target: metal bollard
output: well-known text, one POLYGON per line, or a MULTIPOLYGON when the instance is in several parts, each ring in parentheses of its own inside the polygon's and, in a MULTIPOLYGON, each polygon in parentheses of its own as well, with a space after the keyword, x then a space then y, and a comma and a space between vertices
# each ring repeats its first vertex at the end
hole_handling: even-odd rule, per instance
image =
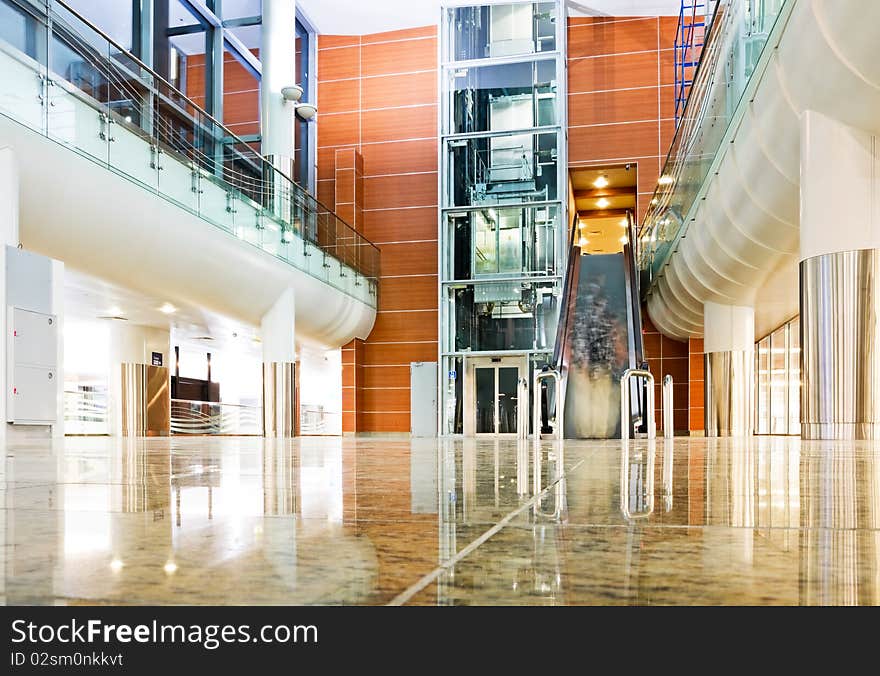
POLYGON ((672 376, 667 374, 664 378, 663 382, 662 397, 663 433, 665 438, 674 438, 673 380, 672 376))
POLYGON ((630 393, 630 377, 640 377, 648 381, 646 414, 647 424, 647 439, 656 439, 656 426, 654 408, 655 403, 654 388, 654 378, 650 371, 641 369, 629 369, 623 373, 620 383, 621 395, 620 414, 621 440, 628 440, 631 426, 630 415, 631 400, 630 393))

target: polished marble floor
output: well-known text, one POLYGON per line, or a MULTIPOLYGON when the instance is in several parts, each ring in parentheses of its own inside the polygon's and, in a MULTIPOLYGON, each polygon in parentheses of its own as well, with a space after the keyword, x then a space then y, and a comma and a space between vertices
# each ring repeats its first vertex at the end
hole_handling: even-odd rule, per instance
POLYGON ((691 439, 553 443, 510 440, 430 440, 394 438, 307 438, 288 441, 219 437, 147 439, 76 438, 8 443, 0 472, 1 601, 10 604, 555 604, 880 604, 880 445, 867 442, 804 442, 792 437, 758 437, 747 440, 691 439))

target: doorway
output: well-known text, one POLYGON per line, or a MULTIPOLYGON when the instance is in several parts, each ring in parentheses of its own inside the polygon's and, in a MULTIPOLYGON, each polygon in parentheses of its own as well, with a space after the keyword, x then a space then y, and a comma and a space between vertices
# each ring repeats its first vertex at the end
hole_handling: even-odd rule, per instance
POLYGON ((527 361, 521 357, 487 357, 467 360, 465 391, 465 411, 470 413, 466 415, 464 432, 466 436, 517 436, 522 417, 520 407, 529 405, 528 400, 520 402, 521 394, 520 380, 526 377, 527 361))

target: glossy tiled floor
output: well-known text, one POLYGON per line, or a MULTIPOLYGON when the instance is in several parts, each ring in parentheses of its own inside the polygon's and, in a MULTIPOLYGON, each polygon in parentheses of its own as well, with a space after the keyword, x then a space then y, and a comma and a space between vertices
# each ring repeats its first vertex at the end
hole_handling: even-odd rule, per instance
POLYGON ((880 446, 868 443, 804 442, 790 438, 757 438, 746 441, 678 439, 674 442, 567 442, 563 448, 545 441, 540 450, 541 476, 538 497, 533 494, 534 457, 531 442, 360 438, 316 438, 282 442, 238 438, 136 439, 72 438, 56 443, 30 441, 8 446, 0 478, 1 601, 11 604, 200 604, 382 604, 879 604, 880 592, 880 446))

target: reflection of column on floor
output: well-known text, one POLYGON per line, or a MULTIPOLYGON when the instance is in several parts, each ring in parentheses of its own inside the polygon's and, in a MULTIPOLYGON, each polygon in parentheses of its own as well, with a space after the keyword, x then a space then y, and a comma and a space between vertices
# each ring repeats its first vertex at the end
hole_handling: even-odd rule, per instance
POLYGON ((880 314, 877 300, 880 289, 880 213, 877 198, 880 193, 877 146, 878 134, 855 128, 812 111, 806 111, 801 118, 800 302, 802 346, 802 437, 811 439, 876 438, 880 435, 880 356, 877 337, 880 332, 880 314))
POLYGON ((862 455, 853 454, 851 445, 829 442, 820 453, 811 452, 803 455, 800 462, 800 506, 799 523, 790 524, 801 528, 800 561, 801 581, 800 604, 821 605, 877 605, 880 601, 880 581, 876 569, 880 546, 880 465, 874 452, 869 451, 862 455), (867 562, 873 562, 868 571, 859 569, 867 562))

